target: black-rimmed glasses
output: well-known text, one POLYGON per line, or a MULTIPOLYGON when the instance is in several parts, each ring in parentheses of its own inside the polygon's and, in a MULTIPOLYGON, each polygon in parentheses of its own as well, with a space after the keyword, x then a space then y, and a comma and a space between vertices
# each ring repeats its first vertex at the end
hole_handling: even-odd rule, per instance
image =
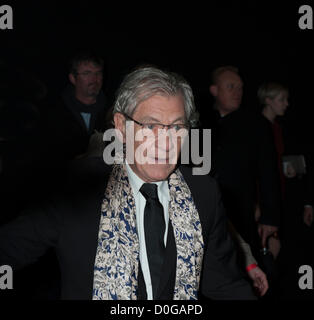
POLYGON ((154 132, 158 132, 158 130, 166 129, 171 130, 171 129, 175 131, 176 132, 181 131, 179 130, 184 129, 188 130, 189 129, 189 125, 185 124, 177 123, 179 124, 173 124, 167 125, 160 123, 142 123, 125 114, 122 115, 126 116, 124 117, 134 122, 139 125, 144 129, 148 129, 154 131, 154 132))

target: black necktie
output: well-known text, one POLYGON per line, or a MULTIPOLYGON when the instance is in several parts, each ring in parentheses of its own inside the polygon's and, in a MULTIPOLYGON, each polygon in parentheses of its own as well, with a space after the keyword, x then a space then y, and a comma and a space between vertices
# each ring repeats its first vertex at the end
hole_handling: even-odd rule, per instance
POLYGON ((155 184, 144 183, 141 188, 140 191, 146 199, 146 204, 144 212, 144 225, 146 248, 152 284, 153 292, 153 296, 154 300, 156 297, 162 270, 161 269, 163 263, 165 251, 164 241, 165 227, 164 215, 163 208, 158 198, 157 185, 155 184))

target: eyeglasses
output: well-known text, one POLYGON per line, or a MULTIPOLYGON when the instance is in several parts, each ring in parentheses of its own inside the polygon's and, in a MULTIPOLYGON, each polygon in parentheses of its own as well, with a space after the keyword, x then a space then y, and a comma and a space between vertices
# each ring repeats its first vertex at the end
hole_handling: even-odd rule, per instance
POLYGON ((190 127, 186 124, 173 124, 167 125, 159 123, 142 123, 125 114, 124 113, 125 118, 126 118, 134 122, 139 125, 144 129, 148 129, 154 131, 154 132, 158 132, 158 130, 167 129, 172 129, 176 132, 181 131, 179 130, 184 129, 188 130, 189 128, 190 127))
POLYGON ((92 72, 88 71, 84 71, 86 72, 76 73, 76 75, 80 75, 84 77, 88 78, 94 75, 97 77, 102 77, 103 75, 102 71, 92 72))

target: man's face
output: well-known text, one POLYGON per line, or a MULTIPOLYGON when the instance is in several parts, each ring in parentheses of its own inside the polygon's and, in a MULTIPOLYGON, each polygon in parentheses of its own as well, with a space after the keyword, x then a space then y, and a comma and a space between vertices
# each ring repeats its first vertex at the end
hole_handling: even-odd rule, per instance
POLYGON ((215 90, 211 90, 211 91, 215 98, 217 107, 221 115, 225 115, 238 109, 240 105, 242 100, 243 88, 243 84, 241 78, 235 73, 230 71, 226 71, 220 75, 218 79, 217 84, 213 86, 215 90))
MULTIPOLYGON (((164 129, 158 133, 150 130, 146 129, 142 129, 142 126, 133 122, 134 126, 134 133, 128 130, 129 121, 128 125, 122 129, 129 136, 125 138, 128 149, 128 138, 134 145, 134 159, 128 159, 128 162, 133 171, 145 182, 152 182, 166 180, 175 168, 181 149, 181 138, 176 137, 172 128, 168 130, 164 129), (150 134, 145 134, 148 130, 150 134), (142 161, 144 157, 146 161, 142 161)), ((183 99, 181 95, 167 97, 159 95, 154 95, 138 105, 132 116, 133 119, 141 123, 152 124, 163 124, 167 125, 176 124, 186 124, 186 119, 183 99)), ((181 133, 184 132, 186 133, 180 137, 187 135, 187 129, 181 129, 181 133)))
POLYGON ((97 97, 98 94, 102 86, 103 75, 102 72, 102 67, 95 64, 91 62, 81 62, 78 66, 76 75, 70 75, 70 80, 75 87, 76 96, 88 98, 89 97, 97 97))

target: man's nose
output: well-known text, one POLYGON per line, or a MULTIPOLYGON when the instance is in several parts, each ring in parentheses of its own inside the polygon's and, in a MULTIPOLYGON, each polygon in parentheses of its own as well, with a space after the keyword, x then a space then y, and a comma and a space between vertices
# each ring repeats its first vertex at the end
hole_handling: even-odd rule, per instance
POLYGON ((167 152, 173 147, 173 143, 171 135, 171 130, 168 128, 163 128, 159 133, 157 136, 156 141, 157 147, 167 152))

